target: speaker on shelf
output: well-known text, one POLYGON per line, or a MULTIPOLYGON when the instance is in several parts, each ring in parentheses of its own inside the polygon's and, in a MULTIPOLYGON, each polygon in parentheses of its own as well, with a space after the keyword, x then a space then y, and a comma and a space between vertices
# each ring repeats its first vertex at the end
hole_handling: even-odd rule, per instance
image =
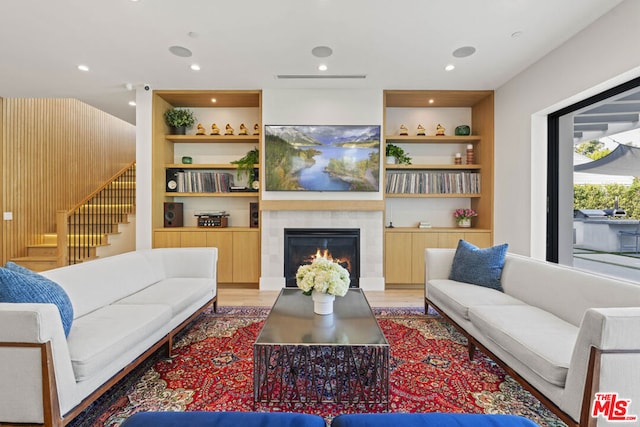
POLYGON ((250 214, 249 223, 251 228, 258 228, 259 226, 259 207, 258 203, 254 202, 250 202, 250 214))
POLYGON ((183 227, 183 203, 165 202, 164 205, 164 227, 183 227))
POLYGON ((168 192, 176 192, 178 191, 177 178, 177 174, 178 170, 174 169, 166 169, 166 180, 165 191, 168 192))

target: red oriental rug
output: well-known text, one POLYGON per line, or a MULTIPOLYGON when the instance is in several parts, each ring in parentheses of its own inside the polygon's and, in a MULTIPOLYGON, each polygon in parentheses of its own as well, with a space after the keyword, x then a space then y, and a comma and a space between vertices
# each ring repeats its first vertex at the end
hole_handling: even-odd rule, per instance
MULTIPOLYGON (((253 307, 219 307, 218 313, 208 312, 199 317, 175 342, 173 359, 158 353, 117 385, 105 396, 77 417, 69 426, 118 426, 129 416, 140 411, 253 411, 253 344, 270 309, 253 307)), ((421 309, 413 308, 373 309, 391 348, 390 367, 390 411, 395 412, 449 412, 517 414, 528 418, 543 426, 565 426, 556 416, 525 390, 490 359, 478 351, 473 362, 469 361, 466 346, 466 339, 441 317, 434 314, 424 315, 421 309)), ((282 410, 320 414, 328 420, 341 413, 362 411, 362 409, 334 404, 293 404, 286 407, 267 407, 260 410, 282 410)))

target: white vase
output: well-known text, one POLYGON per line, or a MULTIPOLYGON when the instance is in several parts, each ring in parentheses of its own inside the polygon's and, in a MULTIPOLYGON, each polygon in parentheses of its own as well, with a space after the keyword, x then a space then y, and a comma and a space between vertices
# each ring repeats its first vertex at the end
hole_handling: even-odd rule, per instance
POLYGON ((396 164, 397 162, 397 160, 395 156, 386 156, 386 163, 389 164, 396 164))
POLYGON ((330 294, 314 291, 312 291, 312 299, 314 302, 314 313, 321 315, 327 315, 333 313, 333 305, 335 296, 330 294))
POLYGON ((471 219, 469 218, 465 218, 467 219, 462 219, 458 221, 458 227, 467 228, 471 227, 471 219))

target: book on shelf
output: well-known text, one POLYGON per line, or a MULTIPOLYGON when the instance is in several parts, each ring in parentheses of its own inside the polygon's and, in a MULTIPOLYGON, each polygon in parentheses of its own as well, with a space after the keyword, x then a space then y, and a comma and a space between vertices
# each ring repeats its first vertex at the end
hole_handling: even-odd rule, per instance
POLYGON ((430 222, 426 221, 420 221, 418 225, 418 228, 430 228, 432 227, 430 222))
POLYGON ((387 173, 386 189, 386 193, 391 194, 479 194, 481 177, 478 172, 442 171, 397 171, 387 173))

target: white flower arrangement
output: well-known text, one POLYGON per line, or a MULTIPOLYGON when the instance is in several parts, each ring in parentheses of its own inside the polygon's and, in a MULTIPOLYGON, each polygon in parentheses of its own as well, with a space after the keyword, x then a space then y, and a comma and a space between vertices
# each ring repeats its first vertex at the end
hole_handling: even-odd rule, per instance
POLYGON ((300 266, 297 271, 296 278, 297 287, 303 290, 304 295, 311 295, 312 290, 337 296, 344 296, 347 292, 349 288, 350 280, 349 272, 343 267, 336 263, 325 258, 319 257, 310 264, 300 266))

